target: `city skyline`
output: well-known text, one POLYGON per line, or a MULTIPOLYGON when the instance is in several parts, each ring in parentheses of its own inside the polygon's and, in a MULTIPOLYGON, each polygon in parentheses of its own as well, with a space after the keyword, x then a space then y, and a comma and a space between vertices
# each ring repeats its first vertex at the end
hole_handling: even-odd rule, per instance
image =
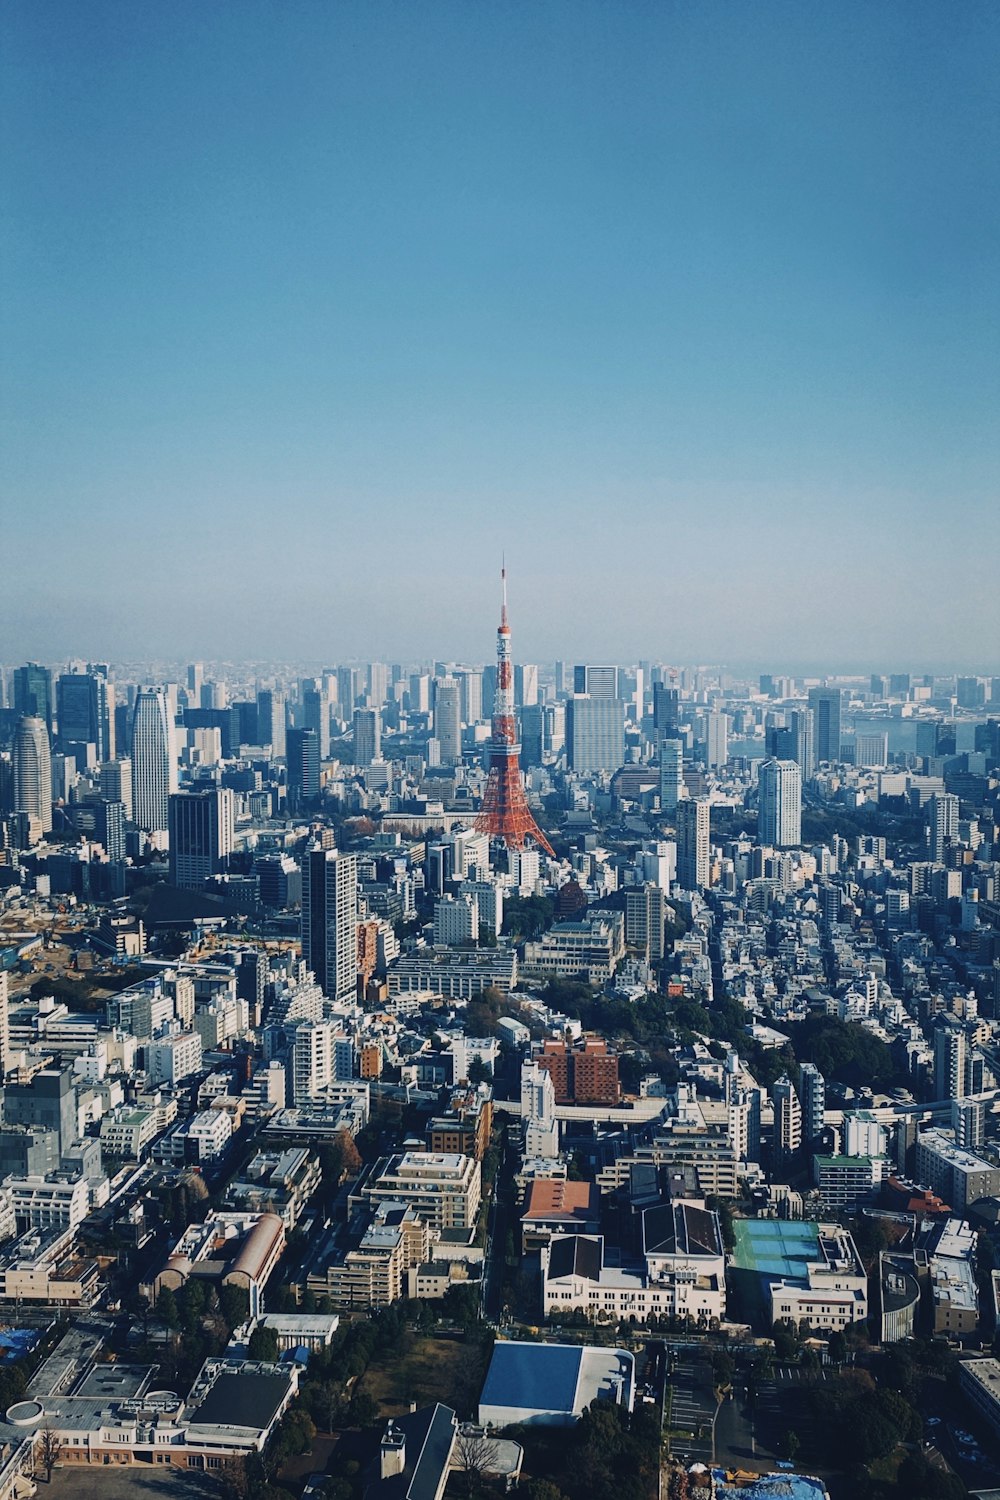
POLYGON ((78 7, 57 1, 8 10, 0 78, 5 127, 3 377, 5 591, 0 616, 5 658, 354 659, 491 655, 485 598, 506 545, 521 658, 708 661, 789 671, 996 670, 1000 614, 991 562, 998 552, 1000 127, 995 74, 1000 18, 994 6, 896 3, 797 12, 780 5, 636 9, 557 3, 535 8, 269 7, 78 7))

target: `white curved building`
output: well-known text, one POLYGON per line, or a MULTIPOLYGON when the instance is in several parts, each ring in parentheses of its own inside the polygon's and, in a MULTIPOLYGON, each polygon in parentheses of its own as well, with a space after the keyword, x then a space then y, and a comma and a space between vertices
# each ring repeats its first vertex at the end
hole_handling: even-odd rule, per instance
POLYGON ((177 758, 173 720, 165 690, 151 687, 138 689, 133 712, 131 739, 133 817, 137 827, 147 832, 167 831, 169 824, 169 795, 177 790, 177 758))
POLYGON ((12 755, 14 812, 23 812, 39 820, 43 833, 52 831, 52 791, 49 737, 44 720, 34 716, 26 716, 19 719, 15 732, 12 755))

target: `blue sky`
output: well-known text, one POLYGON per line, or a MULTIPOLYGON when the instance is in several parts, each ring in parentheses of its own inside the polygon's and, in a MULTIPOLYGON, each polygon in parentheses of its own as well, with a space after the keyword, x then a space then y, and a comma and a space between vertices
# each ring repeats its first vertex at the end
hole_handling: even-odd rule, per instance
POLYGON ((991 3, 545 3, 121 3, 14 0, 5 10, 0 83, 3 159, 0 602, 2 656, 488 657, 492 649, 499 554, 506 547, 517 655, 840 666, 1000 668, 1000 234, 1000 8, 991 3))

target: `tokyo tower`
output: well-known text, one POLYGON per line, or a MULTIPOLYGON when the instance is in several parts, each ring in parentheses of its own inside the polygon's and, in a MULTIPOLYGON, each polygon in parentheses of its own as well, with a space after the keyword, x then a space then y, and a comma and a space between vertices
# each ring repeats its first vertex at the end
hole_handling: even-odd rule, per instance
POLYGON ((538 826, 527 804, 520 768, 513 694, 513 678, 506 592, 505 566, 501 573, 503 592, 501 622, 498 630, 496 690, 493 709, 488 779, 481 810, 476 820, 476 830, 502 840, 508 848, 522 849, 529 838, 554 857, 554 851, 538 826))

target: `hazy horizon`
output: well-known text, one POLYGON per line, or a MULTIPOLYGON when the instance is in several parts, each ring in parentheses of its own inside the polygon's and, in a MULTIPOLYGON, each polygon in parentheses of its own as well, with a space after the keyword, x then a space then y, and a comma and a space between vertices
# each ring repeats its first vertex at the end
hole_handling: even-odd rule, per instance
POLYGON ((1000 8, 907 0, 803 8, 783 3, 637 6, 555 0, 529 7, 451 3, 210 7, 16 1, 6 10, 0 69, 3 312, 0 651, 5 659, 491 660, 499 604, 498 563, 506 550, 517 660, 727 662, 743 673, 1000 670, 1000 8))

